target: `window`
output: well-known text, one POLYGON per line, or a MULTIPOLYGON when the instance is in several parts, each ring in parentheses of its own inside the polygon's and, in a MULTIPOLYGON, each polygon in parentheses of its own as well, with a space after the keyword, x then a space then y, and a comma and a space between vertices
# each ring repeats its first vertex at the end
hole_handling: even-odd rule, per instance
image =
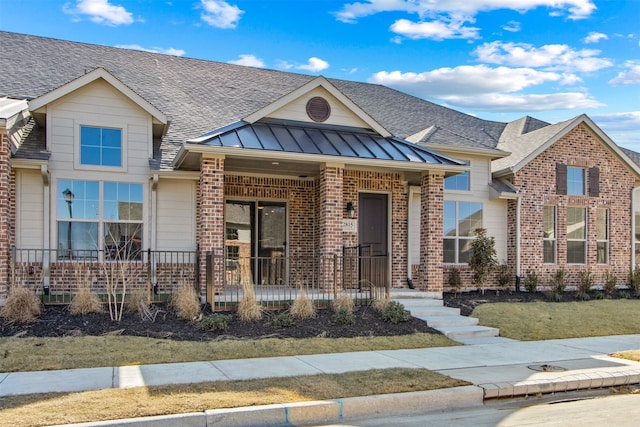
POLYGON ((104 259, 140 259, 142 247, 143 213, 143 184, 90 181, 58 180, 57 205, 58 241, 59 257, 68 258, 84 258, 97 259, 102 250, 104 259))
POLYGON ((543 246, 544 258, 542 262, 552 264, 556 263, 556 206, 544 206, 543 218, 543 246))
POLYGON ((472 241, 475 237, 475 230, 482 227, 482 203, 444 201, 444 223, 443 262, 448 263, 468 263, 472 241))
POLYGON ((635 248, 634 253, 635 251, 635 265, 640 265, 640 212, 635 212, 634 238, 635 248))
POLYGON ((122 167, 122 133, 120 129, 82 126, 80 128, 80 164, 85 165, 111 166, 118 167, 122 167))
POLYGON ((567 167, 567 195, 585 195, 585 169, 577 167, 567 167))
POLYGON ((451 190, 470 191, 470 172, 466 170, 466 172, 451 176, 444 179, 444 190, 451 190))
POLYGON ((609 210, 602 208, 597 210, 597 238, 596 236, 597 244, 597 264, 608 264, 609 260, 609 210))
POLYGON ((587 245, 586 238, 586 208, 574 207, 567 207, 567 262, 571 264, 586 264, 586 249, 587 245))

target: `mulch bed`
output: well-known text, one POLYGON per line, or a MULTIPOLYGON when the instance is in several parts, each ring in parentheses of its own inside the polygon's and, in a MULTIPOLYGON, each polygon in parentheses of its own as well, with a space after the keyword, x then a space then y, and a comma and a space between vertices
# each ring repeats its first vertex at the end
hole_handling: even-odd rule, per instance
MULTIPOLYGON (((234 313, 223 313, 231 316, 228 329, 224 331, 207 331, 198 327, 196 323, 177 318, 173 313, 164 306, 154 321, 143 321, 138 313, 124 313, 121 322, 111 321, 108 312, 83 315, 71 315, 65 305, 49 305, 44 307, 42 313, 35 322, 27 324, 13 324, 0 319, 0 337, 20 336, 25 337, 43 337, 119 335, 139 336, 177 340, 204 341, 226 338, 248 339, 273 337, 282 338, 331 337, 388 336, 412 334, 416 332, 429 333, 440 333, 428 326, 424 321, 414 318, 407 322, 396 324, 382 321, 382 315, 370 307, 355 307, 354 312, 356 319, 355 325, 340 325, 333 321, 334 312, 329 309, 318 310, 316 318, 296 320, 294 326, 277 329, 269 323, 270 318, 279 312, 266 311, 262 320, 253 322, 241 322, 234 313)), ((206 308, 204 315, 211 314, 210 308, 206 308)))

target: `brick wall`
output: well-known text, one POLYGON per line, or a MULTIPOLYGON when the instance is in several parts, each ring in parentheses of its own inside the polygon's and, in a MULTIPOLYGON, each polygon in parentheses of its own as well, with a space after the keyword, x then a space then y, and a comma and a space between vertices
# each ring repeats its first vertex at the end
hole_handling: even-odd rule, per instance
POLYGON ((443 289, 443 208, 443 193, 444 175, 440 173, 425 172, 422 177, 421 186, 420 262, 417 287, 428 292, 441 293, 443 289))
POLYGON ((11 225, 10 217, 12 213, 11 206, 14 200, 11 184, 11 171, 9 163, 9 141, 7 136, 4 132, 0 132, 0 305, 2 305, 6 299, 8 290, 9 274, 8 264, 9 260, 9 253, 12 233, 10 229, 11 225))
MULTIPOLYGON (((581 124, 551 146, 513 176, 511 181, 521 192, 521 272, 523 276, 531 269, 537 272, 542 286, 550 284, 554 273, 561 267, 566 270, 569 285, 577 284, 579 272, 589 267, 595 275, 596 283, 602 283, 605 272, 610 271, 616 275, 620 284, 627 282, 631 266, 631 194, 635 179, 634 175, 610 149, 585 124, 581 124), (599 185, 600 191, 598 197, 556 195, 556 163, 586 168, 599 167, 599 185), (567 264, 566 249, 566 210, 573 205, 587 208, 587 265, 567 264), (557 265, 543 264, 543 209, 545 205, 557 206, 557 265), (610 209, 609 265, 596 265, 596 216, 598 207, 610 209)), ((509 264, 515 264, 515 237, 509 237, 509 264)), ((515 203, 510 203, 508 213, 510 226, 515 223, 515 203)))

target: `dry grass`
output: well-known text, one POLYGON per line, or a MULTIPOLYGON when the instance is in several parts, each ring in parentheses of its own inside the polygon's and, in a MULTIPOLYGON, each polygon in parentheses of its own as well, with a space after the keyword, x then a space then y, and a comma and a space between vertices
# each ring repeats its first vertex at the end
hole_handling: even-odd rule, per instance
POLYGON ((10 290, 10 292, 4 306, 0 310, 0 316, 11 322, 26 323, 34 321, 41 312, 41 303, 32 290, 21 287, 15 287, 10 290))
POLYGON ((263 311, 262 306, 257 303, 255 291, 252 284, 247 284, 243 283, 243 299, 239 302, 237 312, 238 316, 241 321, 256 321, 262 319, 263 311))
POLYGON ((354 303, 352 298, 347 294, 345 292, 341 292, 332 302, 332 309, 336 312, 342 309, 346 309, 349 312, 353 312, 354 303))
POLYGON ((127 312, 143 314, 144 307, 148 306, 149 300, 148 294, 147 290, 140 287, 136 287, 127 293, 127 298, 125 302, 125 309, 127 312))
POLYGON ((205 411, 211 409, 342 398, 377 394, 409 392, 462 386, 468 383, 422 369, 390 369, 327 375, 321 375, 280 378, 275 385, 273 379, 215 382, 198 384, 144 387, 129 389, 114 389, 76 393, 33 395, 0 398, 0 426, 22 427, 27 426, 75 423, 113 419, 205 411))
POLYGON ((640 318, 637 314, 640 310, 640 300, 599 300, 597 301, 554 303, 539 302, 531 303, 502 303, 482 304, 473 311, 472 316, 480 318, 480 325, 496 327, 500 329, 500 335, 519 340, 540 340, 630 334, 640 334, 640 318))
POLYGON ((372 304, 372 307, 377 311, 381 313, 385 311, 390 302, 390 298, 385 295, 383 295, 378 298, 376 298, 372 304))
POLYGON ((297 319, 306 319, 314 317, 316 314, 316 309, 314 305, 312 300, 309 299, 304 291, 300 288, 297 296, 290 308, 290 312, 293 317, 297 319))
POLYGON ((640 362, 640 349, 638 350, 633 350, 618 352, 611 355, 613 357, 615 357, 630 360, 637 362, 640 362))
POLYGON ((103 305, 98 295, 90 290, 89 288, 82 286, 78 291, 69 305, 69 310, 71 314, 78 314, 82 315, 90 313, 98 313, 103 311, 103 305))
POLYGON ((94 336, 47 338, 0 338, 0 372, 32 371, 147 364, 237 359, 362 351, 390 350, 416 348, 442 347, 459 345, 442 335, 421 333, 409 335, 384 337, 281 339, 275 338, 252 340, 188 341, 179 341, 155 338, 124 336, 94 336))
POLYGON ((198 319, 201 313, 201 305, 197 294, 193 286, 189 284, 179 284, 177 288, 173 292, 170 304, 178 317, 183 319, 192 321, 198 319))

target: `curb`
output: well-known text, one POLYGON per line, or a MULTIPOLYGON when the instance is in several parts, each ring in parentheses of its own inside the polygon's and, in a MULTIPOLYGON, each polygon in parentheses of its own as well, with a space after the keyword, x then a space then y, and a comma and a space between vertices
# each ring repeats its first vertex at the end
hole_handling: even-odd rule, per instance
POLYGON ((233 427, 266 426, 288 426, 302 424, 325 423, 334 423, 381 414, 390 415, 402 415, 420 412, 420 413, 483 406, 483 390, 476 386, 463 386, 453 388, 425 391, 357 397, 333 400, 302 402, 286 404, 276 404, 250 407, 209 410, 202 412, 82 423, 65 425, 77 427, 200 427, 225 426, 233 427))

